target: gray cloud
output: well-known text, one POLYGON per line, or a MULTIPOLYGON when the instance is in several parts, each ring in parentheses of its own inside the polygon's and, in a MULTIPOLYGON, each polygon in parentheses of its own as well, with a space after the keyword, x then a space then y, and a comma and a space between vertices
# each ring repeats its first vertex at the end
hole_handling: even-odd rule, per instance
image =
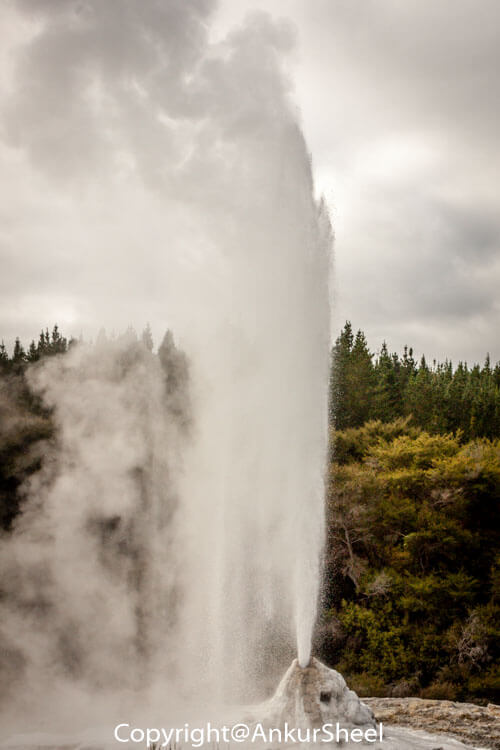
POLYGON ((488 349, 495 352, 498 303, 500 224, 497 218, 472 211, 465 213, 454 207, 423 195, 416 196, 414 190, 379 189, 375 197, 370 191, 360 203, 363 215, 355 231, 341 237, 338 244, 342 253, 343 295, 339 305, 353 317, 353 321, 369 332, 372 345, 376 347, 385 339, 395 348, 409 343, 430 357, 481 360, 488 349), (351 291, 351 297, 346 299, 346 292, 351 291))
POLYGON ((488 349, 494 358, 500 358, 497 333, 500 322, 497 290, 500 284, 500 209, 496 186, 499 163, 499 99, 492 95, 500 62, 498 31, 500 12, 496 3, 446 0, 439 3, 355 2, 321 0, 310 12, 299 2, 294 11, 301 22, 302 65, 298 70, 299 98, 320 184, 333 207, 337 226, 337 324, 348 318, 366 331, 374 347, 386 338, 395 348, 409 342, 433 357, 482 359, 488 349))
MULTIPOLYGON (((350 318, 366 330, 375 347, 385 337, 395 348, 408 341, 437 357, 481 359, 487 349, 499 359, 497 332, 500 322, 495 288, 500 285, 498 224, 499 102, 494 93, 500 61, 498 4, 492 0, 443 0, 439 3, 351 0, 275 0, 224 0, 219 10, 210 2, 190 2, 190 13, 180 17, 177 3, 118 3, 89 3, 24 1, 13 5, 43 31, 15 57, 20 65, 7 120, 10 143, 22 143, 35 163, 58 181, 74 174, 81 180, 92 160, 92 175, 113 171, 116 180, 109 185, 122 226, 108 229, 109 247, 123 241, 128 261, 120 269, 104 244, 94 252, 95 238, 88 225, 98 220, 96 204, 106 198, 106 190, 90 199, 84 189, 80 215, 87 225, 75 243, 92 257, 95 252, 103 259, 102 286, 120 284, 130 293, 133 278, 140 278, 140 288, 154 289, 157 274, 133 264, 131 246, 140 241, 140 228, 130 227, 123 184, 133 177, 185 201, 210 203, 214 212, 228 191, 236 205, 239 197, 231 189, 233 174, 227 167, 232 142, 247 137, 257 144, 256 115, 272 122, 276 106, 289 106, 290 77, 269 76, 293 45, 294 34, 287 22, 270 23, 258 14, 239 31, 229 31, 249 11, 264 8, 295 23, 299 49, 294 70, 295 99, 301 111, 319 185, 333 209, 336 226, 337 322, 350 318), (74 95, 82 80, 87 95, 74 95)), ((53 231, 40 231, 42 219, 33 199, 28 209, 19 203, 15 213, 18 224, 32 224, 32 232, 9 229, 14 284, 9 285, 12 297, 21 273, 37 275, 42 256, 59 264, 61 282, 83 307, 92 290, 75 276, 91 281, 93 264, 80 261, 81 271, 75 275, 70 252, 54 248, 53 231)), ((150 256, 156 269, 174 253, 152 228, 156 219, 143 210, 150 256)), ((115 326, 128 311, 109 312, 104 296, 95 292, 95 311, 76 315, 80 326, 91 328, 99 314, 115 326)), ((155 318, 154 295, 138 292, 148 316, 155 318)), ((6 335, 30 330, 20 311, 6 335)), ((50 225, 58 225, 62 218, 57 204, 48 212, 50 225)), ((169 276, 173 286, 179 283, 175 262, 169 276)), ((193 262, 196 252, 184 252, 185 263, 193 262)), ((51 204, 52 188, 46 190, 46 203, 51 204)), ((47 295, 51 282, 42 274, 47 295)), ((34 179, 27 165, 25 182, 34 179)), ((46 303, 47 314, 59 306, 46 303)), ((130 316, 142 308, 131 304, 130 316)))
MULTIPOLYGON (((278 191, 278 180, 285 173, 283 127, 302 146, 288 99, 290 84, 282 70, 282 55, 294 45, 294 33, 287 22, 273 22, 263 13, 255 13, 216 45, 209 43, 209 22, 215 5, 211 1, 181 2, 36 2, 21 0, 11 5, 9 49, 12 73, 4 91, 1 113, 4 141, 1 147, 5 197, 0 246, 10 279, 4 278, 4 336, 12 342, 14 335, 37 336, 37 326, 57 320, 68 333, 93 335, 102 324, 115 329, 149 318, 158 337, 166 324, 172 324, 172 297, 179 309, 180 288, 192 289, 194 268, 200 261, 217 217, 239 213, 242 228, 249 219, 247 190, 260 210, 267 210, 261 189, 278 191), (262 159, 238 158, 238 153, 258 153, 262 159)), ((191 315, 186 291, 185 318, 191 315)))

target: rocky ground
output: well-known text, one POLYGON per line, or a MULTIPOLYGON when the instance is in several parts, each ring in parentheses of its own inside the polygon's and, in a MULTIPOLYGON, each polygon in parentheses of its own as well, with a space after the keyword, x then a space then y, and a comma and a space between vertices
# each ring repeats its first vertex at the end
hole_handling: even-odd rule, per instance
POLYGON ((415 698, 362 698, 363 702, 369 705, 374 712, 376 719, 387 725, 397 725, 439 733, 445 733, 473 746, 500 750, 500 706, 491 704, 486 707, 443 700, 434 700, 415 698))

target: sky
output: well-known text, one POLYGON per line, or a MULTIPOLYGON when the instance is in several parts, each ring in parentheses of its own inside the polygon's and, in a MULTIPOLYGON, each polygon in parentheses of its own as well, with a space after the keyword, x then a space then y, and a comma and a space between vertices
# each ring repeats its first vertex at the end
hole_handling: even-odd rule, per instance
MULTIPOLYGON (((274 17, 287 19, 288 42, 278 45, 311 155, 318 194, 325 195, 335 230, 335 256, 332 295, 335 333, 347 319, 364 331, 374 352, 385 340, 392 351, 408 344, 428 358, 483 361, 487 351, 494 361, 500 359, 500 201, 497 184, 500 172, 498 72, 500 68, 500 9, 496 0, 439 0, 435 2, 384 0, 223 0, 216 9, 209 0, 192 0, 191 5, 203 15, 213 42, 218 43, 251 12, 261 8, 274 17)), ((134 198, 108 200, 106 184, 99 171, 107 141, 94 138, 90 155, 88 112, 75 104, 62 128, 59 108, 78 81, 68 65, 73 50, 65 48, 64 36, 47 40, 50 54, 26 61, 25 44, 39 28, 38 10, 58 13, 61 0, 20 0, 3 4, 0 15, 2 42, 0 56, 0 169, 1 334, 9 344, 16 334, 26 341, 37 336, 40 326, 58 322, 65 334, 93 336, 101 322, 109 329, 151 322, 156 339, 162 334, 162 292, 158 264, 144 264, 144 256, 134 249, 140 244, 160 253, 158 213, 140 190, 134 198), (67 129, 71 127, 71 163, 62 159, 67 129), (93 189, 81 178, 87 162, 92 164, 93 189), (39 90, 43 82, 44 98, 29 93, 39 90)), ((116 16, 107 22, 108 43, 118 45, 123 33, 128 65, 146 66, 144 49, 116 16)), ((194 36, 174 34, 166 39, 186 66, 194 36)), ((141 141, 141 114, 124 107, 121 114, 133 119, 135 141, 141 141)), ((102 105, 103 91, 89 91, 93 109, 102 105)), ((149 180, 154 178, 154 155, 143 165, 149 180)), ((124 173, 128 168, 126 153, 121 161, 124 173)), ((169 277, 168 257, 161 267, 169 277)))

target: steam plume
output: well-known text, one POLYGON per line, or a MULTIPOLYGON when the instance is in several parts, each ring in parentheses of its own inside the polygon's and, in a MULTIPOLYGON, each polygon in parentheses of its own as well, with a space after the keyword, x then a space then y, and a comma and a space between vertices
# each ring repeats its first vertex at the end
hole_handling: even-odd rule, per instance
POLYGON ((309 159, 291 101, 283 54, 294 44, 291 27, 255 13, 217 45, 209 42, 209 22, 215 6, 207 0, 106 0, 17 0, 15 7, 32 25, 32 35, 19 52, 14 92, 3 114, 9 138, 80 213, 78 238, 66 237, 86 248, 83 277, 97 280, 105 265, 115 271, 103 292, 114 301, 107 326, 133 311, 134 289, 120 278, 122 241, 128 245, 127 261, 151 287, 151 309, 173 328, 189 361, 189 400, 181 384, 169 392, 165 379, 184 361, 168 338, 157 358, 141 345, 121 339, 78 350, 37 370, 32 381, 55 412, 60 430, 52 479, 38 478, 6 555, 18 564, 7 572, 8 588, 2 621, 12 658, 38 696, 47 682, 72 681, 84 691, 136 686, 142 683, 173 683, 175 695, 249 696, 261 692, 296 650, 301 664, 309 662, 323 532, 323 471, 326 437, 329 307, 328 286, 330 227, 324 207, 315 201, 309 159))

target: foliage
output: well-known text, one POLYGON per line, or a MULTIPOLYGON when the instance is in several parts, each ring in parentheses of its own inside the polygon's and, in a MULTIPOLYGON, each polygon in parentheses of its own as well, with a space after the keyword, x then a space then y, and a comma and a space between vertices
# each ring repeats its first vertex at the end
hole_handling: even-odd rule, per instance
POLYGON ((385 341, 377 357, 370 352, 362 330, 354 335, 351 323, 347 321, 332 350, 332 366, 330 382, 330 422, 338 431, 361 427, 368 421, 379 420, 384 423, 411 416, 412 423, 431 433, 459 433, 463 442, 479 437, 500 438, 500 362, 493 368, 488 354, 482 368, 477 364, 470 368, 463 361, 454 369, 450 361, 428 365, 424 355, 416 364, 411 348, 405 347, 402 356, 396 353, 390 354, 385 341))
MULTIPOLYGON (((48 329, 42 330, 37 344, 32 340, 27 352, 17 337, 10 358, 3 341, 0 345, 0 530, 9 531, 22 507, 25 488, 30 477, 40 470, 50 447, 56 440, 56 432, 50 411, 42 405, 41 401, 30 389, 26 375, 29 368, 34 367, 46 357, 63 356, 78 343, 73 339, 67 340, 55 324, 50 335, 48 329)), ((163 357, 173 359, 177 353, 175 368, 176 377, 180 378, 186 367, 183 354, 174 350, 173 343, 169 338, 167 348, 163 351, 163 357)), ((153 347, 151 331, 148 325, 142 335, 142 343, 150 352, 153 347)))
POLYGON ((429 697, 500 700, 498 664, 500 653, 500 441, 481 438, 464 443, 462 434, 431 434, 400 418, 390 423, 375 421, 334 433, 328 484, 328 531, 325 600, 326 619, 333 618, 341 624, 342 648, 337 647, 334 662, 348 677, 367 686, 381 679, 377 694, 397 694, 405 683, 411 691, 429 697))

